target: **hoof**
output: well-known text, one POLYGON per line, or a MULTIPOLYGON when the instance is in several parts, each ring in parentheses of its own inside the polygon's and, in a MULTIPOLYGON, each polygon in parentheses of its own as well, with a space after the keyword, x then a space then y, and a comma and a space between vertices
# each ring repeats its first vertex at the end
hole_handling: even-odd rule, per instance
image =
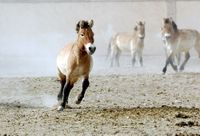
POLYGON ((177 72, 178 72, 178 70, 177 66, 174 66, 174 71, 177 72))
POLYGON ((62 99, 62 95, 58 95, 57 98, 58 101, 61 101, 62 99))
POLYGON ((182 65, 179 70, 182 71, 184 70, 184 67, 182 65))
POLYGON ((68 105, 66 105, 65 108, 68 109, 72 109, 72 107, 68 105))
POLYGON ((164 73, 162 74, 165 74, 167 70, 166 68, 163 68, 162 72, 164 73))
POLYGON ((57 111, 63 111, 65 109, 61 106, 60 105, 57 109, 57 111))
POLYGON ((82 102, 78 100, 75 101, 76 104, 80 104, 82 102))

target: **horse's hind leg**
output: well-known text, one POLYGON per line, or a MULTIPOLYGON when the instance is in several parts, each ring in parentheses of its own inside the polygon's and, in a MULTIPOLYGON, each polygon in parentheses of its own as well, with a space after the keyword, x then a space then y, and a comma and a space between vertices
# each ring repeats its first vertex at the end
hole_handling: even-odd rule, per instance
POLYGON ((189 52, 186 52, 185 55, 185 59, 180 68, 180 71, 183 71, 184 69, 185 64, 186 64, 190 57, 190 56, 189 52))
POLYGON ((82 90, 80 94, 79 93, 78 97, 76 101, 76 104, 80 104, 82 100, 84 97, 86 90, 87 89, 89 85, 89 81, 88 78, 85 78, 82 83, 82 90))
POLYGON ((131 51, 132 63, 133 68, 134 67, 136 60, 136 51, 131 51))
POLYGON ((177 56, 177 64, 179 67, 181 60, 181 53, 178 53, 177 56))
POLYGON ((121 53, 122 52, 118 50, 118 52, 116 54, 115 58, 117 67, 121 66, 120 65, 119 62, 119 58, 121 53))
POLYGON ((138 51, 138 55, 141 68, 143 65, 143 60, 142 53, 141 50, 139 53, 138 51))
POLYGON ((200 57, 200 36, 199 34, 199 38, 197 42, 196 41, 195 50, 197 51, 199 59, 200 57))
POLYGON ((111 50, 111 54, 110 57, 111 55, 110 62, 110 67, 113 67, 114 59, 115 59, 114 56, 114 52, 115 51, 111 50))

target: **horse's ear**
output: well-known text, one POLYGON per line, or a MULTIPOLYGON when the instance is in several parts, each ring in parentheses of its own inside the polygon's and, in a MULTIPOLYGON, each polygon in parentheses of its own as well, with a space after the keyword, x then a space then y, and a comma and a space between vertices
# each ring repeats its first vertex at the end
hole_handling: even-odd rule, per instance
POLYGON ((171 16, 169 19, 172 23, 173 19, 171 16))
POLYGON ((91 19, 88 23, 91 28, 93 27, 94 21, 92 20, 91 19))
POLYGON ((83 28, 84 24, 84 22, 85 21, 81 20, 77 23, 76 28, 77 33, 78 33, 80 28, 83 28))
POLYGON ((79 21, 76 26, 76 30, 78 34, 80 27, 80 21, 79 21))
POLYGON ((163 18, 163 21, 167 20, 165 19, 167 18, 163 18))
POLYGON ((135 31, 138 31, 136 30, 138 29, 136 25, 134 28, 135 31))
POLYGON ((78 22, 80 23, 79 24, 80 28, 83 28, 85 23, 86 22, 82 20, 78 22))
POLYGON ((166 23, 167 18, 163 18, 163 23, 166 23))

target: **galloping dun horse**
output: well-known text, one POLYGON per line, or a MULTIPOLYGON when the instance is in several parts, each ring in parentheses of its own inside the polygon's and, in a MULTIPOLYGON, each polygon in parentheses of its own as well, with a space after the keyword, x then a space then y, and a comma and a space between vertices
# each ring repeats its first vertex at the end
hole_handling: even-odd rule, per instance
POLYGON ((180 71, 184 70, 185 65, 189 59, 190 57, 190 55, 189 50, 193 47, 195 48, 200 58, 200 35, 198 31, 189 29, 178 29, 177 25, 176 24, 173 20, 172 18, 164 18, 163 21, 163 25, 161 29, 162 33, 162 38, 163 40, 166 53, 166 57, 167 56, 165 65, 163 69, 163 73, 165 74, 166 73, 168 64, 171 64, 172 68, 176 71, 180 70, 180 71), (179 66, 180 62, 181 53, 184 53, 185 57, 185 59, 181 65, 180 65, 178 70, 177 65, 174 64, 174 60, 176 59, 178 63, 179 66))
POLYGON ((108 48, 108 57, 110 54, 111 60, 111 66, 112 68, 113 64, 115 60, 117 66, 119 66, 119 59, 121 52, 131 52, 132 61, 132 65, 133 67, 136 61, 136 56, 137 54, 140 62, 140 65, 143 66, 143 60, 142 55, 144 46, 145 30, 145 23, 144 23, 140 21, 136 25, 133 32, 131 33, 119 33, 115 35, 115 36, 111 38, 108 48))
POLYGON ((77 35, 77 40, 73 43, 69 44, 62 49, 57 58, 58 78, 60 79, 61 87, 57 97, 59 102, 59 105, 58 110, 61 111, 66 107, 68 106, 68 97, 70 92, 73 87, 75 82, 81 77, 83 77, 82 88, 82 90, 78 97, 76 101, 76 104, 80 104, 84 96, 85 92, 89 85, 89 74, 92 67, 92 57, 91 55, 95 52, 96 48, 93 44, 94 42, 94 37, 93 39, 94 34, 92 30, 93 22, 93 20, 89 21, 90 22, 81 20, 77 23, 76 27, 77 35))

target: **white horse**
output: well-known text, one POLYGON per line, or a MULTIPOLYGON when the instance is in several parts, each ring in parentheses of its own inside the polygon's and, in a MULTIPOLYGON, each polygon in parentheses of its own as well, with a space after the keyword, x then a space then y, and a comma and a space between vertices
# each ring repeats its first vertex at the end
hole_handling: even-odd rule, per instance
POLYGON ((184 53, 185 57, 185 59, 179 68, 180 71, 184 70, 185 65, 189 59, 190 57, 189 50, 194 47, 196 50, 200 58, 200 35, 198 31, 189 29, 178 29, 177 25, 176 24, 172 19, 173 18, 164 18, 163 21, 163 25, 161 29, 162 33, 162 37, 164 44, 165 49, 167 58, 166 61, 166 63, 163 69, 163 73, 165 74, 166 73, 168 64, 171 64, 172 68, 176 71, 178 71, 178 69, 176 65, 174 64, 174 60, 177 59, 178 63, 179 66, 180 62, 181 53, 184 53))
POLYGON ((109 56, 110 54, 111 60, 111 66, 112 68, 113 64, 115 60, 117 66, 119 66, 119 59, 121 52, 127 52, 125 51, 131 52, 132 62, 132 66, 134 66, 136 60, 136 56, 137 54, 140 62, 140 65, 143 66, 143 60, 142 55, 144 46, 145 30, 145 23, 140 21, 136 25, 133 32, 131 33, 119 33, 115 35, 115 36, 111 38, 108 48, 108 52, 107 56, 109 56))

